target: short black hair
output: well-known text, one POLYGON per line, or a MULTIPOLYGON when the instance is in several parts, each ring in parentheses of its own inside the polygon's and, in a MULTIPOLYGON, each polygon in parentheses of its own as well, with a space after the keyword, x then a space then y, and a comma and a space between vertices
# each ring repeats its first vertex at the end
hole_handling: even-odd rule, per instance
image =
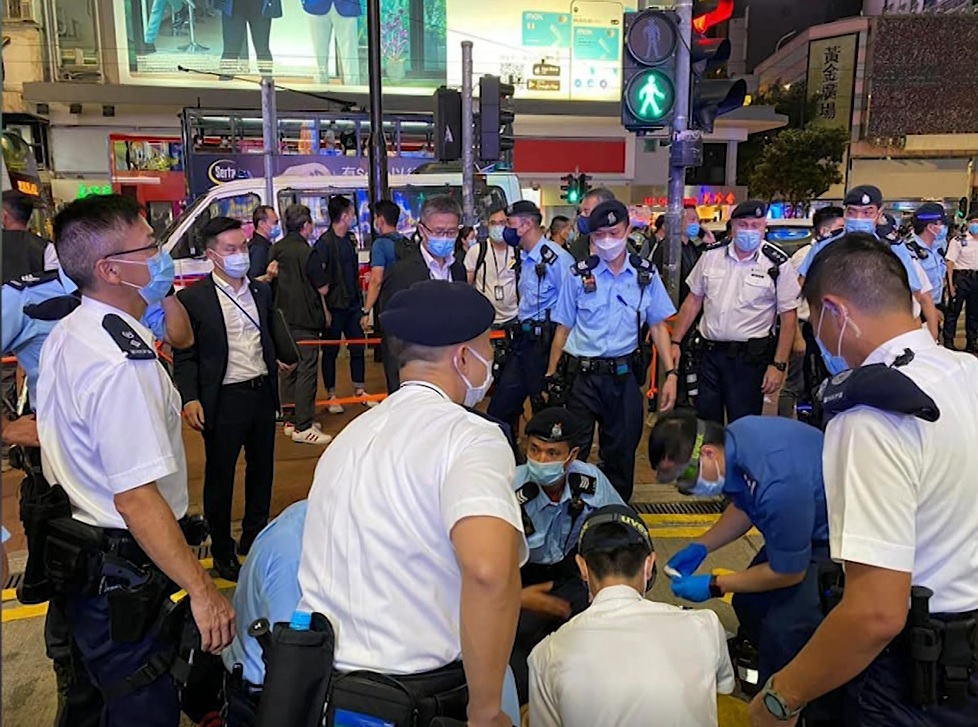
POLYGON ((445 353, 445 347, 431 347, 412 343, 388 334, 386 338, 390 354, 400 368, 413 361, 438 362, 445 353))
POLYGON ((337 195, 330 198, 327 207, 328 216, 331 224, 337 222, 346 211, 351 208, 353 204, 347 197, 341 195, 337 195))
POLYGON ((372 214, 382 218, 386 224, 396 228, 400 217, 401 212, 400 207, 394 202, 383 198, 373 205, 372 214))
MULTIPOLYGON (((649 435, 648 448, 649 461, 653 469, 657 469, 663 460, 668 459, 671 463, 680 464, 690 460, 695 443, 698 429, 698 420, 695 412, 688 410, 679 410, 660 416, 649 435)), ((722 425, 712 422, 705 422, 705 429, 703 443, 723 447, 725 435, 722 425)))
POLYGON ((252 221, 255 228, 261 222, 266 220, 270 212, 275 212, 274 206, 266 205, 260 205, 253 210, 252 221))
POLYGON ((582 199, 594 199, 599 204, 608 201, 612 201, 616 199, 613 193, 605 187, 597 187, 587 191, 582 199))
POLYGON ((502 213, 500 214, 506 215, 506 209, 504 206, 496 205, 489 210, 485 218, 488 219, 494 215, 502 213))
POLYGON ((204 244, 205 248, 212 248, 216 243, 218 236, 226 232, 233 230, 238 230, 242 228, 242 224, 239 220, 227 217, 219 216, 211 219, 200 229, 200 237, 204 244))
POLYGON ((880 313, 898 311, 912 313, 912 295, 907 272, 902 262, 886 243, 867 233, 856 232, 847 234, 822 250, 815 256, 805 279, 802 292, 810 305, 816 305, 825 294, 835 294, 843 297, 867 313, 880 313))
POLYGON ((662 229, 665 224, 666 219, 664 214, 659 214, 656 218, 654 222, 654 231, 658 232, 662 229))
POLYGON ((549 228, 549 231, 552 236, 558 233, 571 224, 569 218, 563 215, 557 215, 552 218, 549 228))
POLYGON ((312 217, 310 208, 304 205, 298 204, 291 204, 285 211, 285 228, 288 233, 297 233, 308 223, 312 223, 312 217))
MULTIPOLYGON (((634 544, 609 550, 588 550, 583 557, 590 573, 599 581, 609 577, 617 577, 631 580, 641 574, 645 561, 652 552, 646 544, 634 544)), ((596 525, 592 534, 595 540, 615 538, 622 526, 613 522, 596 525)))
POLYGON ((21 224, 26 225, 32 215, 35 205, 35 200, 31 197, 15 190, 7 190, 2 193, 2 204, 7 213, 21 224))
POLYGON ((94 269, 97 262, 118 250, 122 236, 143 217, 143 208, 138 202, 127 196, 114 194, 110 195, 93 195, 74 200, 64 207, 56 216, 53 223, 54 242, 60 265, 68 277, 84 292, 93 288, 95 281, 94 269))
POLYGON ((812 220, 813 229, 817 232, 819 228, 836 220, 844 217, 844 211, 842 207, 831 205, 819 209, 814 214, 812 220))

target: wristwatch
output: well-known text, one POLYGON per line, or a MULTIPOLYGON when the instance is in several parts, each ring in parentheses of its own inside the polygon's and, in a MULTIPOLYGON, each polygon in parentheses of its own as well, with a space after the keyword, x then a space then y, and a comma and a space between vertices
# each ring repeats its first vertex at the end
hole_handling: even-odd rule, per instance
POLYGON ((779 371, 783 373, 786 371, 788 363, 784 362, 775 361, 770 364, 779 371))
POLYGON ((667 377, 671 375, 678 377, 679 374, 678 369, 674 368, 668 370, 664 372, 664 377, 667 377))
POLYGON ((714 574, 715 575, 711 575, 708 586, 711 598, 721 598, 724 594, 722 590, 718 584, 718 576, 714 574))
POLYGON ((361 308, 360 311, 361 317, 367 316, 369 313, 370 312, 363 308, 361 308))
POLYGON ((761 693, 762 700, 765 707, 774 718, 779 721, 786 721, 797 715, 801 712, 805 705, 792 710, 781 695, 776 692, 773 686, 773 682, 774 674, 768 680, 764 686, 761 693))

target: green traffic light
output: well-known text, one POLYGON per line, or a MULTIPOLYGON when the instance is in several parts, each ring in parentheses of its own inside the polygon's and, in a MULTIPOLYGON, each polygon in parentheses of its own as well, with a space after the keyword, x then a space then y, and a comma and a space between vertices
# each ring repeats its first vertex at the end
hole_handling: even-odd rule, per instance
POLYGON ((579 200, 579 192, 575 189, 571 189, 573 190, 568 190, 567 195, 567 201, 572 204, 576 204, 579 200))
POLYGON ((655 122, 664 118, 672 111, 675 101, 675 89, 671 79, 664 73, 654 68, 650 68, 643 71, 632 78, 629 83, 626 94, 626 102, 630 111, 640 122, 655 122))

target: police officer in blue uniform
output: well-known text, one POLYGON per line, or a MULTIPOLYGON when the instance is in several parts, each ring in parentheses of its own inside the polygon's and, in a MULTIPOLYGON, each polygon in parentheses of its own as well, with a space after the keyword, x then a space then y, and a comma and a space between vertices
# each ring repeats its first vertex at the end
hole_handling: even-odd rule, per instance
POLYGON ((677 375, 664 321, 676 311, 652 263, 628 252, 626 246, 630 225, 628 211, 622 203, 614 200, 599 204, 588 217, 591 241, 597 254, 575 264, 571 278, 562 291, 554 315, 557 326, 551 351, 548 372, 551 402, 557 404, 566 390, 567 407, 586 422, 578 458, 588 460, 596 422, 599 426, 599 455, 602 469, 625 502, 632 496, 635 456, 643 426, 643 397, 641 389, 647 378, 649 361, 644 352, 642 326, 648 325, 666 375, 660 394, 659 411, 667 411, 675 404, 677 375))
POLYGON ((518 319, 512 330, 512 343, 496 379, 494 391, 487 411, 492 416, 511 425, 523 411, 527 396, 535 412, 543 407, 544 378, 555 327, 552 315, 560 293, 568 278, 573 259, 561 246, 543 237, 541 212, 533 202, 524 200, 513 203, 506 211, 507 225, 502 235, 509 245, 519 248, 518 274, 518 319))
POLYGON ((732 604, 744 636, 759 652, 759 684, 790 661, 815 631, 823 617, 819 591, 819 566, 828 565, 828 528, 822 470, 822 433, 816 428, 782 417, 745 416, 726 427, 697 419, 693 413, 678 413, 659 419, 649 437, 649 457, 661 483, 675 480, 682 492, 703 497, 725 496, 730 502, 720 519, 700 538, 678 552, 667 563, 673 594, 694 603, 734 593, 732 604), (709 554, 744 536, 754 526, 764 536, 764 545, 746 570, 722 575, 694 574, 709 554))
POLYGON ((942 296, 947 267, 945 260, 948 244, 947 236, 948 232, 947 216, 941 203, 928 202, 917 208, 912 217, 913 234, 906 244, 912 255, 919 263, 932 286, 930 294, 935 305, 939 310, 943 310, 942 296))
POLYGON ((525 426, 527 463, 516 467, 514 486, 520 503, 530 558, 520 571, 523 588, 522 607, 511 663, 516 678, 521 704, 528 698, 528 657, 534 646, 573 614, 585 609, 588 602, 587 590, 574 561, 578 533, 588 514, 605 505, 624 503, 605 475, 595 466, 577 459, 579 441, 585 423, 565 408, 551 407, 538 412, 525 426))

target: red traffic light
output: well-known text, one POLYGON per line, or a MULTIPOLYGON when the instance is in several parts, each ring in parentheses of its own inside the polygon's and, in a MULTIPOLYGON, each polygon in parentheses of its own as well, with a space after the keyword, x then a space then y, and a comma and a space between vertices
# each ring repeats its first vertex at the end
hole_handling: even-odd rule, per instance
POLYGON ((700 2, 694 7, 692 25, 694 32, 704 33, 710 28, 729 19, 732 15, 734 6, 734 0, 710 0, 706 2, 700 2))

